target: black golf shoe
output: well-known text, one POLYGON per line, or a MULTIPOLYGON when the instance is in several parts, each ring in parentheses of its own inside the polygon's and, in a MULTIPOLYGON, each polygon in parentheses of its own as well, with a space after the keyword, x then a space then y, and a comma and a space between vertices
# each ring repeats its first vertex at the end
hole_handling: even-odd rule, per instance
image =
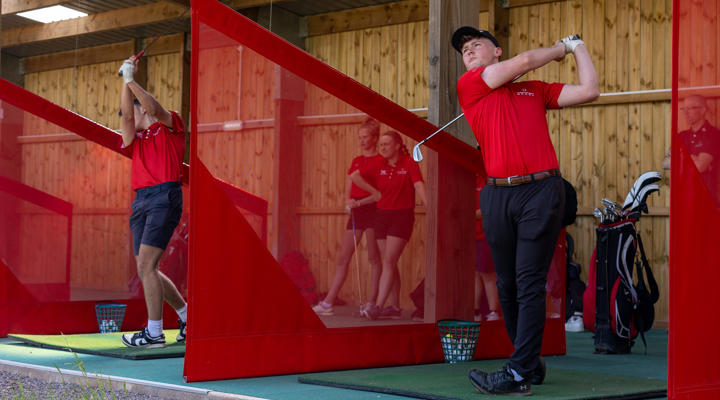
POLYGON ((515 381, 513 374, 507 365, 500 370, 490 374, 475 370, 471 370, 469 374, 469 378, 473 386, 479 391, 486 394, 527 396, 532 395, 531 387, 531 383, 527 378, 520 381, 515 381))
POLYGON ((538 366, 535 368, 531 382, 532 385, 541 385, 544 381, 546 374, 546 365, 544 359, 540 356, 538 366))

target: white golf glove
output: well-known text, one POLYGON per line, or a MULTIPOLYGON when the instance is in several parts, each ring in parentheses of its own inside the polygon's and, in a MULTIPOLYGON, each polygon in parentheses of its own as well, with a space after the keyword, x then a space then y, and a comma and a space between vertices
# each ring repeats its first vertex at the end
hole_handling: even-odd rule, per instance
POLYGON ((565 46, 565 52, 566 54, 571 53, 574 51, 577 46, 584 43, 579 37, 578 35, 571 35, 569 36, 564 38, 560 40, 565 46))
POLYGON ((126 60, 122 65, 119 70, 119 75, 121 75, 123 79, 126 84, 132 82, 134 79, 134 68, 135 68, 134 64, 130 60, 126 60))

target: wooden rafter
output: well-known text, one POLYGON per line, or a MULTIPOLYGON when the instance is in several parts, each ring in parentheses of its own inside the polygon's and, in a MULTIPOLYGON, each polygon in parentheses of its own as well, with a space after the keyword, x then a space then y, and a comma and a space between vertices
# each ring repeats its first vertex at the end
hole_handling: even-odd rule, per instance
POLYGON ((391 3, 317 15, 308 17, 308 35, 312 36, 345 31, 418 21, 428 20, 428 0, 407 0, 391 3))
POLYGON ((236 9, 243 9, 247 8, 258 7, 272 4, 281 3, 289 1, 290 0, 271 0, 273 1, 267 0, 221 0, 221 2, 231 8, 236 9))
POLYGON ((189 17, 189 13, 185 13, 187 8, 175 2, 161 1, 155 3, 94 14, 85 17, 45 24, 36 24, 2 30, 3 41, 2 46, 7 47, 20 45, 35 42, 70 37, 92 33, 162 22, 173 20, 185 15, 189 17))

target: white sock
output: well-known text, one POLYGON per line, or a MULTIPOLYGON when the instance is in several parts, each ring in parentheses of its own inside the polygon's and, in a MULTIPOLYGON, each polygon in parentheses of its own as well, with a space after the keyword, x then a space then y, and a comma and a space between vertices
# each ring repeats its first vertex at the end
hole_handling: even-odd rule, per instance
POLYGON ((509 368, 512 373, 514 377, 514 380, 518 382, 523 380, 523 377, 517 373, 514 369, 510 368, 509 368))
POLYGON ((331 308, 332 306, 333 305, 326 302, 323 300, 322 302, 322 306, 325 308, 331 308))
POLYGON ((186 303, 180 308, 175 310, 182 322, 186 322, 187 320, 187 303, 186 303))
POLYGON ((148 331, 151 337, 157 337, 161 335, 163 331, 162 330, 162 320, 148 320, 148 331))

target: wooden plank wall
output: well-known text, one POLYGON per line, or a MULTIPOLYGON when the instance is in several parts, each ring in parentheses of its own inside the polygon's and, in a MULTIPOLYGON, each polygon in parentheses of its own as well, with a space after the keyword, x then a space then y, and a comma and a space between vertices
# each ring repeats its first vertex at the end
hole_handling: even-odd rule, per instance
MULTIPOLYGON (((113 290, 123 291, 127 288, 130 255, 128 221, 132 196, 130 188, 130 161, 114 152, 73 135, 54 137, 37 137, 50 134, 65 133, 61 128, 41 123, 35 118, 27 117, 22 137, 18 139, 22 145, 22 180, 27 184, 73 203, 73 220, 71 266, 71 287, 76 288, 113 290)), ((130 54, 122 54, 117 60, 32 72, 25 74, 25 88, 47 99, 112 129, 119 129, 118 114, 121 84, 117 70, 123 58, 130 54)), ((148 56, 148 88, 168 109, 181 110, 181 70, 182 60, 179 51, 148 56)))
MULTIPOLYGON (((582 264, 585 280, 590 257, 594 247, 596 222, 590 212, 605 196, 622 204, 630 187, 641 173, 650 170, 661 170, 660 163, 670 143, 670 100, 651 101, 642 95, 628 103, 593 105, 548 112, 548 119, 551 135, 563 173, 576 186, 581 214, 569 231, 576 240, 575 258, 582 264)), ((540 1, 518 7, 511 2, 509 48, 503 52, 510 56, 534 47, 551 45, 558 39, 573 33, 580 33, 587 44, 597 68, 602 93, 609 93, 671 88, 671 37, 672 1, 626 0, 565 0, 552 2, 540 1)), ((376 91, 408 108, 426 107, 427 91, 427 20, 352 31, 327 33, 306 38, 307 51, 376 91)), ((667 321, 668 283, 667 259, 669 187, 668 174, 664 174, 660 195, 653 195, 648 202, 653 215, 643 217, 638 226, 644 237, 645 246, 661 290, 661 298, 656 307, 657 320, 667 321)), ((576 79, 574 62, 568 61, 550 65, 528 74, 525 79, 572 82, 576 79)), ((414 242, 421 233, 416 231, 401 260, 402 271, 420 271, 424 266, 407 260, 410 254, 422 253, 421 243, 414 242)), ((326 288, 334 270, 328 266, 327 270, 315 270, 321 288, 326 288)), ((487 27, 487 12, 480 12, 479 27, 487 27)), ((424 224, 419 218, 416 227, 424 224)))

